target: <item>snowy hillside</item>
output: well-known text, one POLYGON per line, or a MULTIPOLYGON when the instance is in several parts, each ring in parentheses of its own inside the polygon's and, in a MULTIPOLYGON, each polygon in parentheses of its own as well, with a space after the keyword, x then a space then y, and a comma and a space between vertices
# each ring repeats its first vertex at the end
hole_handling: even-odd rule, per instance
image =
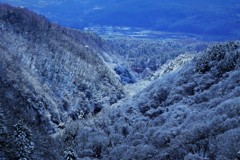
POLYGON ((240 160, 240 42, 208 43, 196 40, 190 40, 182 41, 170 39, 161 40, 137 39, 126 37, 108 38, 103 39, 97 35, 67 28, 51 23, 47 19, 28 10, 0 4, 0 159, 7 160, 19 159, 54 160, 102 159, 111 160, 125 159, 150 160, 240 160))
POLYGON ((187 38, 182 40, 172 38, 158 39, 152 39, 147 37, 138 39, 139 38, 123 37, 116 38, 104 38, 106 45, 104 46, 108 51, 110 47, 114 51, 109 54, 116 57, 121 60, 120 62, 126 66, 138 79, 143 79, 152 74, 156 71, 160 69, 162 65, 173 59, 177 57, 181 54, 194 54, 198 52, 202 51, 210 44, 197 40, 191 38, 187 38))
POLYGON ((60 137, 64 138, 73 134, 75 135, 74 140, 69 142, 69 147, 73 148, 79 158, 89 158, 114 159, 184 159, 188 160, 197 159, 234 159, 239 157, 240 145, 240 90, 239 86, 240 82, 240 42, 228 42, 211 47, 206 51, 198 55, 184 67, 178 71, 166 75, 158 79, 149 87, 134 97, 121 100, 110 108, 107 108, 96 117, 76 122, 68 127, 60 137))
MULTIPOLYGON (((42 135, 54 133, 64 128, 67 123, 100 112, 102 108, 115 103, 124 96, 121 84, 115 76, 115 72, 107 67, 101 55, 102 51, 98 43, 98 37, 78 31, 65 28, 51 23, 43 17, 36 14, 25 9, 16 8, 6 5, 0 5, 0 74, 0 108, 6 120, 3 124, 7 125, 8 134, 11 135, 14 124, 21 120, 30 126, 34 133, 43 132, 42 135)), ((3 150, 10 159, 14 158, 14 147, 17 148, 16 144, 7 145, 3 150)), ((40 153, 42 151, 38 147, 42 146, 42 139, 37 139, 38 135, 34 134, 33 138, 37 141, 35 146, 40 153)), ((9 141, 13 141, 10 136, 9 141)), ((45 148, 52 147, 50 145, 45 148)))

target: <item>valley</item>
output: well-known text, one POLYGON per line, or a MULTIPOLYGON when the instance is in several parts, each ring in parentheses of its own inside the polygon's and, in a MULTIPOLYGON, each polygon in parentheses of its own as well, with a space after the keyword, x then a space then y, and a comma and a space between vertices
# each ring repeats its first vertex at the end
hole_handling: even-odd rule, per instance
POLYGON ((44 17, 24 8, 0 4, 0 119, 0 159, 46 159, 50 160, 103 159, 113 160, 118 159, 135 159, 144 160, 149 159, 170 160, 181 159, 185 160, 200 159, 212 160, 235 159, 240 159, 240 41, 214 42, 209 42, 191 34, 182 34, 145 30, 137 28, 105 27, 87 28, 83 31, 64 27, 50 22, 44 17))

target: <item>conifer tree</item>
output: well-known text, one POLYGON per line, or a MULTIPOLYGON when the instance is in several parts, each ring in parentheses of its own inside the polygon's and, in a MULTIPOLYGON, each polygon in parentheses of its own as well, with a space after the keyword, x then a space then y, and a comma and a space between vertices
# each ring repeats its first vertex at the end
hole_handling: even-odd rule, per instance
POLYGON ((65 151, 64 152, 64 156, 65 160, 77 160, 76 155, 73 149, 69 148, 65 151))
MULTIPOLYGON (((5 154, 5 153, 8 149, 7 150, 8 144, 8 137, 6 125, 6 122, 4 114, 2 110, 2 109, 1 107, 0 109, 0 151, 4 152, 1 154, 5 154)), ((1 157, 5 155, 0 155, 0 160, 1 158, 3 159, 5 158, 1 157)), ((0 108, 1 106, 1 105, 0 103, 0 108)))
POLYGON ((16 146, 16 155, 19 160, 27 160, 31 159, 31 153, 33 152, 34 148, 34 144, 31 140, 32 134, 31 132, 23 122, 21 119, 15 126, 14 124, 14 142, 16 146))

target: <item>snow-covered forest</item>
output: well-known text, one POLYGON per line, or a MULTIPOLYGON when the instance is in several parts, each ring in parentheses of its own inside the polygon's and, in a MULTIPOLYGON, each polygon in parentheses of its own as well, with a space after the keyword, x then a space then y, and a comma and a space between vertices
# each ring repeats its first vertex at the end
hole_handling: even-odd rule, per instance
POLYGON ((100 159, 113 160, 121 159, 128 160, 227 160, 240 160, 240 41, 214 42, 205 42, 201 40, 191 39, 183 41, 176 39, 153 40, 149 39, 137 39, 125 37, 119 38, 103 38, 98 35, 68 28, 49 22, 46 18, 26 9, 0 4, 0 160, 16 159, 23 160, 37 159, 56 160, 100 159))

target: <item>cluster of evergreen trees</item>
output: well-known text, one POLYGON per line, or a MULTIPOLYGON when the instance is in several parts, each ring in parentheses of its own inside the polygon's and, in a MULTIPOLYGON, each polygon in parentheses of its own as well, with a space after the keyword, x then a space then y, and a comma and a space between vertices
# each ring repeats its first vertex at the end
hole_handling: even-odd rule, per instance
POLYGON ((22 120, 20 120, 11 128, 7 126, 6 125, 6 120, 3 112, 1 108, 0 109, 0 151, 1 149, 0 155, 0 159, 7 159, 4 157, 11 157, 15 159, 23 160, 27 160, 31 159, 31 155, 34 149, 34 143, 32 140, 32 133, 30 129, 26 126, 22 120), (13 132, 10 130, 13 129, 13 132))

